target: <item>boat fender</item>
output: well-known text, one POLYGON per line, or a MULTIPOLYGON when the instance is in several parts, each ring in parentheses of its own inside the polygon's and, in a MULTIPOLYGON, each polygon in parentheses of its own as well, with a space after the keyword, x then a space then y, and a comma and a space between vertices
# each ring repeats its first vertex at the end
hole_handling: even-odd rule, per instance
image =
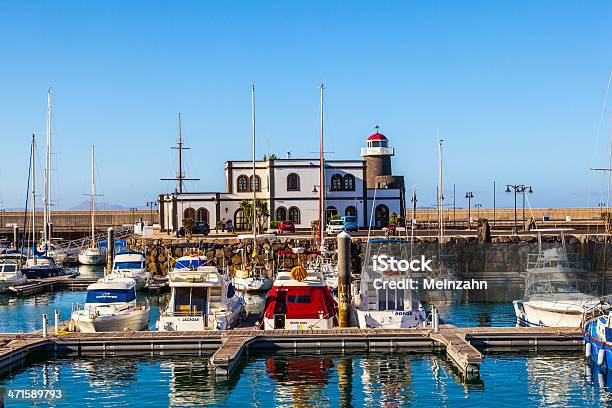
POLYGON ((598 352, 597 359, 597 365, 600 366, 604 365, 605 359, 605 351, 604 349, 600 349, 598 352))
POLYGON ((592 354, 592 345, 590 342, 585 344, 585 354, 587 358, 590 358, 592 354))

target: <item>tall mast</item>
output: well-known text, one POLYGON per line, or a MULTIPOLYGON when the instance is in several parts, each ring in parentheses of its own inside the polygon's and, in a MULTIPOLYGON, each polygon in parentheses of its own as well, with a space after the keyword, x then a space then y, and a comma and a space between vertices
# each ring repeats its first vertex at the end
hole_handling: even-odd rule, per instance
POLYGON ((255 88, 253 83, 252 87, 251 104, 251 115, 252 137, 252 177, 253 203, 253 222, 252 220, 253 228, 253 234, 254 240, 253 249, 253 253, 256 254, 256 237, 257 231, 256 222, 257 218, 256 199, 256 169, 255 165, 256 145, 255 115, 255 88))
POLYGON ((178 168, 177 173, 175 178, 162 178, 159 180, 172 180, 178 182, 178 192, 183 194, 183 185, 184 181, 196 181, 200 179, 196 178, 186 178, 183 170, 182 155, 182 151, 190 148, 183 146, 184 142, 182 136, 181 114, 179 111, 178 116, 178 126, 179 136, 177 140, 177 147, 172 147, 170 148, 178 150, 178 168))
POLYGON ((32 196, 32 257, 34 261, 34 264, 36 264, 36 224, 35 222, 36 216, 35 184, 36 175, 35 174, 35 134, 32 134, 31 158, 32 178, 32 188, 31 192, 32 196))
MULTIPOLYGON (((443 202, 444 198, 443 193, 443 181, 442 158, 442 144, 443 140, 439 139, 439 147, 438 151, 439 159, 439 175, 438 198, 439 232, 439 241, 441 244, 444 236, 444 228, 443 224, 444 220, 443 213, 443 202)), ((439 132, 438 135, 439 138, 439 132)))
POLYGON ((45 250, 47 250, 50 237, 50 232, 49 228, 50 222, 50 180, 51 158, 51 114, 52 110, 51 101, 51 88, 48 92, 47 133, 46 148, 45 185, 44 183, 44 224, 43 237, 45 245, 45 250))
POLYGON ((94 164, 95 158, 95 154, 94 145, 92 145, 91 152, 91 233, 92 239, 91 246, 93 249, 96 245, 95 244, 95 168, 94 164))
POLYGON ((322 250, 324 244, 324 228, 323 223, 325 219, 325 173, 324 150, 324 91, 325 87, 322 83, 320 86, 320 159, 319 184, 320 188, 319 195, 319 244, 322 250))

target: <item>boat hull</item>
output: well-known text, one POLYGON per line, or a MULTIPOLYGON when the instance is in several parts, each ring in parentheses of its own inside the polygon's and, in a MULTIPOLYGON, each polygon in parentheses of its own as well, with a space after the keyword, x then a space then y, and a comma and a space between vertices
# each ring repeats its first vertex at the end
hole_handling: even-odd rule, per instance
POLYGON ((263 321, 264 330, 284 329, 291 330, 306 330, 323 329, 325 330, 337 327, 337 321, 334 316, 326 319, 311 319, 289 318, 284 318, 284 327, 279 327, 275 322, 276 319, 272 318, 264 318, 263 321))
POLYGON ((114 277, 125 277, 134 279, 136 283, 135 290, 139 291, 144 289, 148 281, 152 278, 152 274, 150 272, 142 271, 112 271, 109 276, 114 277))
POLYGON ((21 285, 25 283, 27 279, 25 275, 23 275, 14 278, 0 279, 0 293, 3 293, 10 292, 10 287, 15 286, 21 285))
POLYGON ((88 311, 84 310, 73 313, 72 320, 80 331, 86 333, 102 332, 123 331, 127 330, 138 331, 145 329, 149 323, 150 313, 150 307, 131 311, 117 315, 111 315, 99 316, 92 318, 88 315, 88 311))
POLYGON ((79 254, 78 256, 78 260, 80 264, 87 265, 101 265, 105 263, 106 261, 106 257, 102 254, 79 254))
POLYGON ((62 276, 70 274, 70 272, 65 270, 61 267, 57 266, 49 267, 45 267, 42 265, 39 267, 34 266, 32 267, 22 268, 22 273, 29 279, 41 279, 53 277, 62 276))
POLYGON ((521 325, 535 327, 541 326, 550 327, 573 327, 577 328, 581 325, 583 313, 578 310, 555 310, 552 308, 541 307, 533 303, 522 301, 513 301, 517 322, 521 325))
POLYGON ((360 329, 373 328, 400 329, 401 328, 412 328, 422 326, 426 323, 426 315, 424 311, 365 311, 356 309, 357 318, 360 329))
POLYGON ((233 282, 235 289, 240 291, 249 293, 266 292, 271 288, 273 283, 272 279, 266 277, 262 278, 244 278, 234 277, 233 282))

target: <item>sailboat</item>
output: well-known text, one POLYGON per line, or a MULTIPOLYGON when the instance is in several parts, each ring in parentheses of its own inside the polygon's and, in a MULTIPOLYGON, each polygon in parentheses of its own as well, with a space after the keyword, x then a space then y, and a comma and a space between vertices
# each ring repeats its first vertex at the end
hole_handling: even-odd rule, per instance
POLYGON ((237 236, 242 240, 253 240, 253 249, 251 265, 247 265, 246 258, 247 260, 246 252, 243 251, 242 258, 243 260, 241 268, 235 270, 233 281, 234 287, 238 290, 246 292, 259 292, 268 291, 272 286, 272 280, 267 274, 266 268, 256 266, 257 245, 257 238, 270 239, 276 238, 274 234, 264 234, 258 235, 257 232, 256 184, 255 186, 256 175, 255 156, 256 152, 255 135, 255 89, 253 84, 251 97, 252 113, 251 119, 252 125, 252 177, 253 181, 252 186, 253 194, 252 203, 253 207, 252 216, 252 235, 247 234, 237 236))
POLYGON ((31 251, 22 270, 22 272, 26 277, 31 279, 46 278, 66 274, 62 267, 55 264, 53 258, 46 256, 39 255, 36 250, 36 185, 35 181, 36 177, 35 168, 35 153, 36 139, 34 134, 32 135, 31 150, 31 176, 32 188, 31 192, 32 212, 32 240, 31 251))
POLYGON ((91 152, 92 156, 91 177, 91 241, 89 247, 79 253, 78 258, 80 264, 87 265, 100 265, 105 263, 106 259, 106 255, 97 245, 95 234, 95 165, 94 167, 95 159, 95 152, 93 144, 91 152))
POLYGON ((49 88, 47 98, 48 105, 47 118, 47 128, 46 155, 44 177, 43 225, 43 239, 38 245, 38 251, 54 259, 55 263, 62 264, 67 262, 68 255, 65 249, 60 246, 61 239, 53 239, 51 236, 52 232, 51 225, 51 185, 50 181, 51 163, 51 141, 52 129, 51 125, 52 115, 52 106, 51 91, 49 88))

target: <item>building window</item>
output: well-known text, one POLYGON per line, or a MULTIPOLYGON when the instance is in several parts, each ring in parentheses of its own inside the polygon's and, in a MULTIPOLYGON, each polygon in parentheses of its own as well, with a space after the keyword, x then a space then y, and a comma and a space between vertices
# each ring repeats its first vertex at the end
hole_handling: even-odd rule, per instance
POLYGON ((292 173, 287 176, 287 191, 299 191, 300 189, 299 181, 299 177, 296 173, 292 173))
POLYGON ((248 183, 248 177, 245 175, 240 175, 237 180, 237 191, 240 192, 247 192, 249 188, 248 183))
POLYGON ((195 221, 196 212, 195 211, 193 208, 189 207, 190 208, 185 209, 183 213, 183 218, 186 219, 190 219, 195 221))
POLYGON ((291 207, 288 211, 288 219, 294 223, 295 224, 299 224, 300 222, 300 212, 299 208, 295 207, 291 207))
MULTIPOLYGON (((261 192, 261 178, 257 175, 255 175, 255 184, 254 182, 255 191, 259 192, 260 190, 261 192)), ((249 191, 253 191, 253 176, 250 176, 249 191)))
POLYGON ((234 228, 237 230, 246 230, 248 225, 247 223, 247 219, 242 209, 239 209, 235 212, 234 217, 234 228))
POLYGON ((351 174, 346 174, 343 179, 343 186, 345 191, 355 191, 355 177, 351 174))
POLYGON ((334 174, 331 178, 331 191, 342 191, 343 185, 343 177, 339 174, 334 174))
POLYGON ((347 206, 345 210, 345 216, 351 216, 356 217, 357 213, 356 208, 355 206, 347 206))
POLYGON ((376 207, 375 212, 375 227, 380 228, 387 227, 389 224, 389 210, 387 206, 383 204, 380 204, 376 207))
POLYGON ((278 207, 276 210, 276 220, 279 221, 285 221, 287 218, 287 211, 285 207, 278 207))
POLYGON ((207 209, 202 207, 203 208, 199 208, 197 211, 196 221, 200 222, 204 222, 208 223, 209 221, 209 213, 207 209))
POLYGON ((331 219, 333 217, 337 215, 338 215, 338 211, 336 207, 334 206, 328 206, 326 210, 326 223, 328 223, 331 219))

